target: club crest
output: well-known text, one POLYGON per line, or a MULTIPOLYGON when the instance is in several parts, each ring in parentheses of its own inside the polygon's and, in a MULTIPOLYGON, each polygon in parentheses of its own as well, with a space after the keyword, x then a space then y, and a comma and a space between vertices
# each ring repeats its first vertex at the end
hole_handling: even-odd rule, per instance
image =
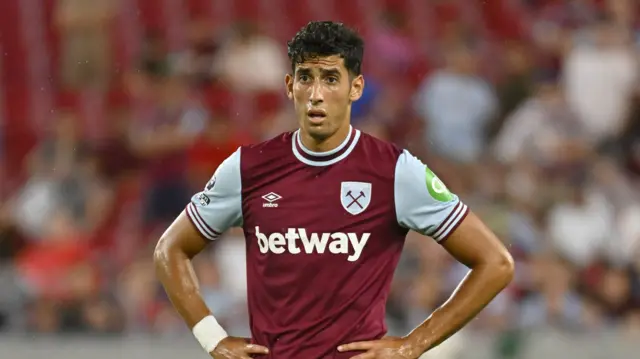
POLYGON ((341 204, 346 211, 353 215, 357 215, 361 213, 369 206, 371 199, 371 190, 372 186, 371 183, 361 182, 341 182, 341 204))
POLYGON ((207 190, 205 191, 210 191, 214 186, 216 182, 216 177, 215 174, 207 184, 205 188, 207 190))

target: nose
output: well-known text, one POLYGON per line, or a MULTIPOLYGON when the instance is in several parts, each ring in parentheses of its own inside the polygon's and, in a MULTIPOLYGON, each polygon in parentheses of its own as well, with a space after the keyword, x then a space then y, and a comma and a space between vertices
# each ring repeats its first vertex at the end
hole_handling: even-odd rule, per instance
POLYGON ((317 82, 311 87, 310 91, 311 91, 310 95, 309 100, 312 105, 316 105, 322 103, 324 99, 323 96, 322 85, 317 82))

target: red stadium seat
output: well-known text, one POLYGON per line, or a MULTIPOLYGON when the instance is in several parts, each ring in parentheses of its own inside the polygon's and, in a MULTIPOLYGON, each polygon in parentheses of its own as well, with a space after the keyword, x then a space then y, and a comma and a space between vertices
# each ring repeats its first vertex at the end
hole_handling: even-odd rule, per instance
POLYGON ((299 30, 303 26, 310 21, 315 20, 322 20, 318 18, 314 18, 314 14, 310 10, 307 1, 281 0, 283 5, 283 10, 288 24, 286 25, 290 30, 289 38, 291 37, 295 31, 299 30))
POLYGON ((515 9, 512 9, 507 6, 508 1, 500 0, 483 3, 483 6, 478 6, 481 12, 489 31, 503 40, 516 39, 523 36, 522 26, 523 20, 515 9))
POLYGON ((268 116, 277 113, 282 107, 284 96, 281 92, 263 92, 255 95, 255 105, 257 113, 259 120, 263 119, 268 116))
POLYGON ((260 21, 263 17, 262 4, 262 0, 244 0, 240 1, 236 1, 232 2, 232 16, 234 19, 241 20, 260 21))
POLYGON ((355 28, 360 34, 366 34, 368 30, 369 25, 360 7, 358 1, 354 1, 348 6, 345 5, 343 0, 331 0, 326 3, 330 3, 334 13, 333 18, 346 24, 351 27, 355 28))
POLYGON ((166 29, 167 22, 164 13, 164 9, 163 7, 164 1, 146 0, 137 0, 137 5, 139 12, 139 19, 143 28, 149 30, 160 31, 166 29))
POLYGON ((203 92, 203 101, 212 114, 216 115, 229 116, 233 107, 233 95, 228 89, 223 86, 217 85, 213 85, 206 88, 203 92))

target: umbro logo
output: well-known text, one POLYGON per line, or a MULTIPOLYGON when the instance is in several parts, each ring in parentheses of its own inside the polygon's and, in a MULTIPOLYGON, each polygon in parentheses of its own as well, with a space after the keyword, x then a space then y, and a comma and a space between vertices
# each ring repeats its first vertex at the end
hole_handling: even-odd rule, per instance
POLYGON ((283 197, 274 192, 271 192, 267 194, 262 196, 262 198, 267 202, 263 203, 263 207, 278 207, 278 203, 274 203, 283 197))

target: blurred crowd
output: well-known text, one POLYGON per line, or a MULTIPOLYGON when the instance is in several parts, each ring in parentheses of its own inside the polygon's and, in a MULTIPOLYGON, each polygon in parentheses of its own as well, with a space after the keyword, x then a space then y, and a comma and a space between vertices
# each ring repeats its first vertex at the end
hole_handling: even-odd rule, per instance
MULTIPOLYGON (((259 141, 296 127, 291 107, 284 96, 284 73, 290 70, 284 43, 305 21, 332 18, 355 24, 365 37, 365 96, 353 106, 353 126, 407 148, 424 160, 506 242, 517 260, 517 279, 471 324, 471 329, 509 333, 504 352, 521 331, 549 326, 574 331, 593 331, 613 327, 632 334, 640 331, 640 71, 640 6, 634 0, 461 0, 341 2, 337 1, 212 1, 207 8, 198 1, 94 0, 27 1, 29 10, 39 1, 48 21, 41 30, 47 52, 34 55, 46 57, 51 70, 45 87, 35 89, 22 112, 6 110, 0 133, 4 146, 0 226, 0 328, 11 331, 102 333, 146 332, 182 336, 186 331, 154 277, 150 251, 166 226, 184 207, 193 192, 200 191, 219 163, 242 144, 259 141), (46 93, 50 101, 37 100, 37 93, 46 93)), ((413 233, 408 238, 387 309, 391 332, 404 333, 422 320, 450 294, 466 271, 431 240, 413 233)), ((244 241, 241 231, 231 231, 196 259, 195 265, 204 297, 218 319, 234 333, 247 335, 244 241)), ((35 75, 4 73, 4 109, 13 106, 10 80, 17 76, 34 79, 35 75)), ((13 42, 39 41, 35 34, 13 42)))

